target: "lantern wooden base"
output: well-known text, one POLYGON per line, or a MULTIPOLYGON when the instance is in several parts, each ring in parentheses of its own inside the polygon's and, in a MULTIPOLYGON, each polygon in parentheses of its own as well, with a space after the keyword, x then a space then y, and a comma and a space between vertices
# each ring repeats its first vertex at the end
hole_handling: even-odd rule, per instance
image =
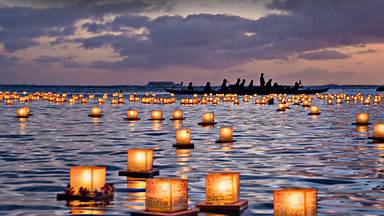
POLYGON ((141 211, 131 212, 131 216, 198 216, 200 210, 197 208, 193 208, 184 211, 180 211, 168 213, 155 212, 145 211, 141 211))
POLYGON ((21 119, 26 119, 34 115, 32 114, 28 114, 28 115, 24 117, 20 116, 15 116, 16 118, 21 119))
POLYGON ((124 120, 129 121, 137 121, 141 119, 139 118, 124 118, 124 120))
POLYGON ((321 114, 322 113, 308 113, 308 115, 313 116, 317 116, 321 114))
POLYGON ((228 141, 224 141, 216 140, 215 143, 232 143, 236 142, 236 140, 228 141))
POLYGON ((155 168, 151 169, 153 170, 140 172, 130 171, 119 171, 118 174, 120 176, 124 176, 136 178, 153 178, 155 176, 159 175, 159 169, 155 168))
POLYGON ((92 196, 74 195, 69 195, 64 193, 61 193, 57 194, 57 200, 60 201, 64 200, 69 201, 73 200, 88 201, 108 201, 113 200, 114 196, 114 194, 107 195, 103 196, 92 196))
POLYGON ((159 119, 150 119, 152 118, 148 119, 148 120, 153 121, 161 121, 165 120, 165 118, 159 119))
POLYGON ((367 138, 373 140, 373 142, 377 142, 384 143, 384 138, 377 138, 373 137, 369 137, 367 138))
POLYGON ((176 121, 178 121, 185 120, 184 116, 183 118, 179 119, 170 118, 169 120, 176 121))
POLYGON ((364 126, 371 125, 371 123, 364 124, 352 123, 352 125, 360 126, 364 126))
POLYGON ((203 126, 213 126, 217 124, 217 122, 209 123, 205 123, 199 122, 198 125, 203 126))
POLYGON ((241 212, 248 207, 248 201, 246 200, 241 200, 236 203, 230 204, 221 204, 223 205, 217 204, 208 204, 204 201, 200 202, 197 203, 196 207, 200 209, 203 212, 209 212, 224 213, 232 215, 240 215, 241 212))
POLYGON ((103 117, 103 114, 99 115, 94 115, 90 114, 87 116, 94 118, 98 118, 103 117))
POLYGON ((194 144, 192 143, 190 144, 173 144, 173 147, 177 149, 194 149, 194 144))

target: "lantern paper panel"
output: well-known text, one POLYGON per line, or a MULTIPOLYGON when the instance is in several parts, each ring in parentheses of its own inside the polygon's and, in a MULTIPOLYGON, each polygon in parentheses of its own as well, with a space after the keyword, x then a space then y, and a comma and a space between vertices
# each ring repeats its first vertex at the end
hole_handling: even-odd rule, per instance
POLYGON ((190 143, 190 129, 184 128, 180 129, 177 129, 176 132, 176 144, 182 144, 189 145, 190 143))
POLYGON ((129 150, 128 151, 128 155, 127 170, 130 171, 134 171, 143 172, 152 170, 153 166, 153 158, 154 152, 153 154, 153 149, 131 149, 129 150))
POLYGON ((317 215, 317 193, 315 189, 308 188, 310 189, 283 189, 274 191, 274 216, 313 216, 317 215))
POLYGON ((92 191, 96 190, 100 191, 101 189, 105 184, 106 172, 106 168, 104 167, 81 166, 80 166, 75 166, 70 168, 70 184, 73 188, 76 194, 79 191, 80 187, 85 188, 92 192, 92 191))
POLYGON ((186 179, 157 178, 152 179, 148 179, 146 183, 146 211, 159 212, 173 212, 180 211, 188 209, 188 184, 186 179))
POLYGON ((211 204, 230 204, 235 203, 239 201, 240 194, 239 173, 236 172, 232 173, 209 173, 206 177, 206 203, 211 204))

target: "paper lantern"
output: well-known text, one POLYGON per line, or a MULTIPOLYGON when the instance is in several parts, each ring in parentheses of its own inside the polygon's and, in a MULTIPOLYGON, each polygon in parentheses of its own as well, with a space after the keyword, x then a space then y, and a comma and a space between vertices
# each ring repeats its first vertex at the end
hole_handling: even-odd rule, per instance
POLYGON ((220 130, 219 138, 219 142, 233 142, 233 128, 231 127, 221 127, 220 130))
POLYGON ((102 116, 101 111, 102 110, 98 107, 95 107, 91 108, 90 112, 90 116, 94 117, 98 117, 102 116))
POLYGON ((153 166, 153 158, 154 152, 153 154, 153 149, 130 149, 128 151, 127 170, 130 171, 140 172, 144 172, 152 170, 153 166))
POLYGON ((206 177, 206 204, 228 204, 235 203, 239 201, 240 194, 239 173, 235 172, 230 172, 226 173, 225 172, 221 173, 209 173, 206 177))
POLYGON ((320 110, 318 106, 311 106, 310 109, 310 113, 308 114, 313 115, 320 115, 320 110))
POLYGON ((183 144, 187 145, 191 144, 190 141, 190 129, 184 128, 180 128, 182 129, 177 129, 176 132, 176 144, 178 145, 183 144))
POLYGON ((306 189, 302 188, 296 189, 282 189, 274 191, 274 216, 313 216, 317 215, 317 193, 315 189, 310 188, 306 189))
POLYGON ((308 100, 304 100, 302 103, 302 107, 310 107, 311 105, 311 104, 308 100))
POLYGON ((173 113, 172 117, 174 121, 175 120, 183 120, 183 111, 181 110, 174 110, 173 113))
POLYGON ((373 138, 376 139, 384 140, 384 123, 377 123, 374 125, 373 134, 373 138))
POLYGON ((16 109, 16 114, 18 118, 28 118, 30 114, 30 111, 28 107, 24 107, 16 109))
POLYGON ((356 124, 359 125, 368 125, 369 123, 369 114, 367 113, 360 113, 356 114, 356 124))
POLYGON ((95 190, 101 191, 101 186, 102 188, 105 184, 106 174, 106 168, 104 167, 82 166, 74 166, 70 168, 70 184, 73 188, 75 192, 76 195, 81 187, 88 190, 92 192, 95 190))
POLYGON ((127 111, 127 119, 130 120, 138 120, 139 118, 138 114, 138 110, 131 109, 127 111))
POLYGON ((281 111, 279 112, 284 111, 287 109, 285 109, 285 105, 281 103, 279 104, 278 105, 278 106, 276 110, 277 111, 281 111))
POLYGON ((160 110, 152 110, 151 113, 151 120, 163 120, 162 111, 160 110))
POLYGON ((202 118, 202 124, 214 124, 214 113, 212 112, 206 112, 208 113, 203 113, 202 118))
POLYGON ((167 213, 179 211, 187 210, 188 206, 188 183, 186 179, 170 178, 155 178, 153 179, 148 179, 146 182, 146 201, 145 205, 146 211, 153 212, 160 212, 167 213))

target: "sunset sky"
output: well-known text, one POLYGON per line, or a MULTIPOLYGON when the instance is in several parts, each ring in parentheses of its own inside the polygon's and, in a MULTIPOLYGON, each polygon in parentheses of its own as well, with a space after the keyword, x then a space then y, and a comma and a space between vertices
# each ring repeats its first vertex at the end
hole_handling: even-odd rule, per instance
POLYGON ((158 81, 193 82, 200 85, 209 80, 218 86, 224 77, 234 83, 237 77, 257 80, 261 72, 282 84, 292 84, 300 78, 304 85, 329 84, 384 84, 384 0, 378 0, 215 0, 151 0, 0 0, 0 84, 40 84, 63 85, 67 84, 98 85, 145 84, 149 81, 158 81))

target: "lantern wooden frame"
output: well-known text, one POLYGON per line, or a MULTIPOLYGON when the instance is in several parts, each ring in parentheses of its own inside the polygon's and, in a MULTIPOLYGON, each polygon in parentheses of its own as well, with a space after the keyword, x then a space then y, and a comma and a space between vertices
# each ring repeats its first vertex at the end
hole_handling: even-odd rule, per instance
MULTIPOLYGON (((127 160, 127 170, 119 171, 118 174, 120 176, 124 176, 136 178, 152 178, 155 176, 159 175, 159 169, 155 168, 153 168, 153 149, 130 149, 129 151, 128 149, 127 160), (145 168, 141 169, 131 169, 129 168, 130 160, 129 162, 130 154, 129 156, 130 152, 135 155, 140 154, 145 155, 144 164, 145 162, 145 168), (149 161, 148 160, 148 156, 149 158, 150 156, 149 161)), ((135 161, 131 161, 131 163, 135 163, 135 161)), ((134 157, 135 156, 130 156, 132 157, 134 157)))

